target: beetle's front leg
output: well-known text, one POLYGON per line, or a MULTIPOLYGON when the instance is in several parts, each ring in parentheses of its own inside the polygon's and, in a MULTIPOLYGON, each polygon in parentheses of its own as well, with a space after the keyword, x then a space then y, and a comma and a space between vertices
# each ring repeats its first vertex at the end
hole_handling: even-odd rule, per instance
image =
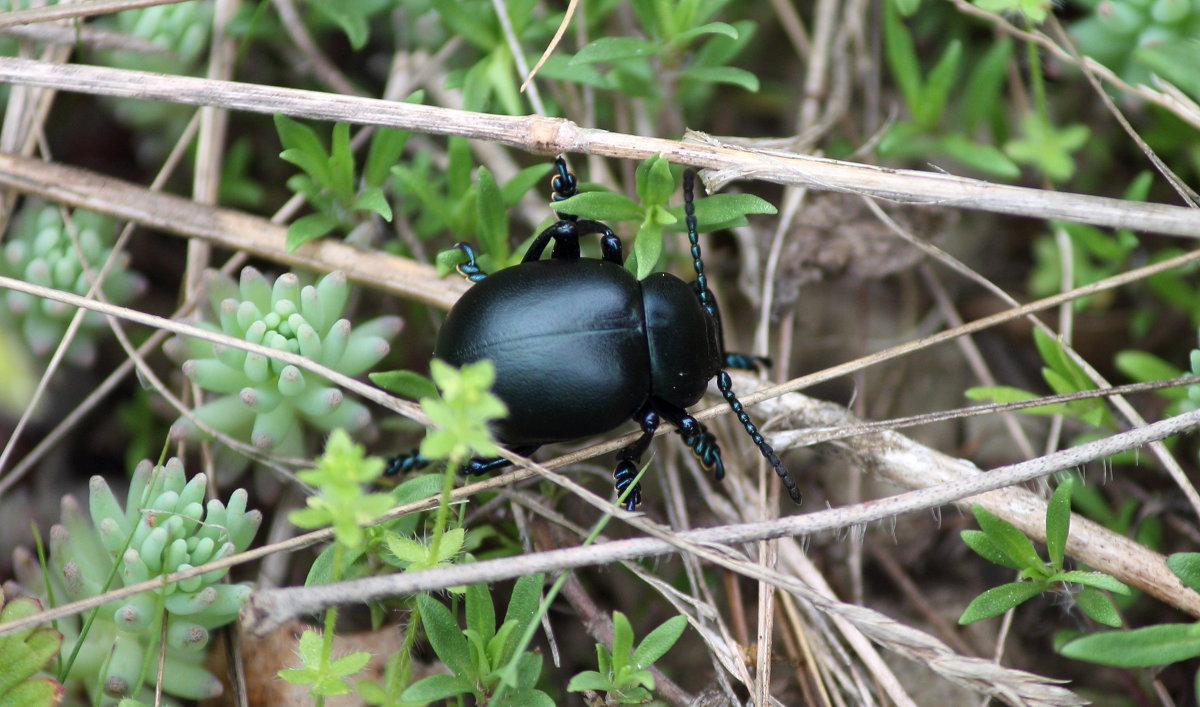
POLYGON ((606 224, 596 221, 586 220, 577 222, 578 235, 595 234, 600 235, 600 242, 602 259, 620 266, 623 264, 622 242, 606 224))
POLYGON ((628 511, 634 511, 641 503, 641 482, 634 483, 638 472, 637 462, 648 447, 659 425, 659 416, 648 401, 634 418, 641 428, 643 435, 617 453, 618 463, 613 473, 614 485, 619 496, 625 493, 624 508, 628 511), (625 492, 631 483, 635 485, 626 495, 625 492))
POLYGON ((477 282, 481 281, 487 277, 487 273, 483 271, 477 264, 476 259, 476 254, 472 246, 463 242, 455 243, 453 247, 467 256, 467 261, 456 266, 457 272, 465 278, 473 282, 477 282))
POLYGON ((725 471, 721 451, 714 435, 712 435, 704 425, 682 408, 677 408, 659 400, 656 404, 666 419, 676 427, 685 444, 705 470, 712 473, 717 481, 724 479, 725 471))

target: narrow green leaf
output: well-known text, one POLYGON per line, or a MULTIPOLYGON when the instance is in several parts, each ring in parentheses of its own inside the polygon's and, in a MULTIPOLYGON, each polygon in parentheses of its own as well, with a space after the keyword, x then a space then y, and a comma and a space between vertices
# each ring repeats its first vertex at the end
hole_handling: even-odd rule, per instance
POLYGON ((571 59, 570 65, 588 64, 599 62, 608 62, 638 57, 652 56, 659 53, 659 45, 644 39, 633 37, 603 37, 587 44, 571 59))
POLYGON ((285 149, 296 149, 305 153, 323 158, 328 156, 324 144, 312 128, 281 114, 274 114, 274 121, 281 144, 285 149))
POLYGON ((389 176, 391 168, 399 159, 412 131, 389 128, 378 128, 371 140, 363 170, 363 182, 370 187, 381 187, 389 176))
POLYGON ((1167 566, 1184 584, 1195 591, 1200 591, 1200 553, 1192 553, 1174 553, 1167 558, 1167 566))
POLYGON ((638 195, 642 203, 643 212, 648 211, 653 207, 666 207, 676 188, 676 181, 671 171, 669 162, 666 158, 659 154, 647 160, 647 166, 644 172, 644 179, 638 182, 638 195))
POLYGON ((723 22, 711 22, 684 31, 674 36, 667 45, 669 51, 674 52, 690 43, 695 38, 706 35, 722 35, 734 40, 738 39, 738 33, 735 27, 723 22))
POLYGON ((884 2, 884 35, 885 53, 889 69, 907 103, 910 113, 915 116, 918 110, 922 92, 922 83, 919 63, 911 36, 899 16, 896 1, 884 2))
POLYGON ((670 618, 645 636, 634 651, 631 662, 635 666, 640 669, 649 667, 666 653, 676 642, 682 634, 687 625, 687 618, 681 615, 670 618))
POLYGON ((331 148, 329 164, 333 181, 330 186, 341 203, 349 202, 353 197, 355 191, 354 184, 354 171, 355 161, 350 146, 349 127, 348 123, 336 123, 333 128, 331 142, 331 148))
POLYGON ((1022 569, 1019 565, 1002 552, 988 537, 986 533, 976 530, 962 530, 959 535, 965 544, 982 557, 996 564, 1018 570, 1022 569))
POLYGON ((1028 581, 1004 584, 984 592, 971 601, 958 620, 959 625, 965 625, 981 620, 997 616, 1039 594, 1046 589, 1042 584, 1037 582, 1028 581))
POLYGON ((478 632, 484 642, 490 641, 496 632, 495 613, 489 589, 486 584, 476 584, 467 586, 465 594, 465 612, 467 627, 478 632))
POLYGON ((352 204, 353 209, 373 212, 377 214, 386 221, 391 222, 393 214, 391 208, 382 190, 378 187, 370 187, 361 192, 352 204))
POLYGON ((490 253, 498 257, 508 251, 508 228, 505 204, 499 188, 491 172, 485 166, 480 166, 478 172, 476 207, 478 232, 480 244, 484 252, 490 253))
POLYGON ((622 612, 616 611, 613 615, 613 631, 612 664, 614 673, 619 673, 626 666, 630 664, 630 653, 632 649, 634 637, 634 632, 628 620, 622 612))
POLYGON ((1057 570, 1062 569, 1065 552, 1065 546, 1069 534, 1071 510, 1071 497, 1074 485, 1074 480, 1069 477, 1059 483, 1047 505, 1046 522, 1046 543, 1051 566, 1057 570))
POLYGON ((541 163, 521 170, 500 187, 501 201, 506 208, 510 208, 517 204, 526 193, 541 181, 552 168, 548 163, 541 163))
POLYGON ((1073 570, 1054 575, 1054 580, 1059 581, 1077 583, 1123 595, 1130 595, 1130 588, 1119 580, 1105 573, 1094 571, 1073 570))
POLYGON ((356 4, 350 3, 325 2, 317 0, 306 4, 312 9, 323 15, 339 27, 346 36, 352 48, 356 51, 360 50, 365 46, 369 33, 369 28, 366 15, 356 4))
POLYGON ((950 133, 937 137, 936 142, 937 146, 952 158, 966 165, 1006 179, 1016 179, 1020 174, 1020 167, 995 146, 972 141, 960 133, 950 133))
POLYGON ((421 620, 432 647, 437 655, 456 675, 470 677, 475 675, 474 665, 470 660, 470 650, 461 628, 445 606, 426 594, 418 594, 417 605, 421 620))
POLYGON ((337 221, 330 216, 320 213, 305 215, 289 225, 286 241, 286 248, 288 252, 292 252, 303 244, 321 237, 327 234, 337 226, 337 221))
POLYGON ((413 684, 403 691, 400 699, 412 703, 428 703, 472 692, 473 688, 471 682, 462 677, 453 675, 435 674, 422 679, 413 684))
POLYGON ((622 195, 610 192, 584 192, 565 200, 553 203, 551 208, 562 213, 576 215, 583 218, 607 222, 613 222, 638 219, 643 218, 643 211, 638 203, 622 195))
MULTIPOLYGON (((694 201, 695 212, 698 230, 702 232, 718 230, 722 224, 743 222, 746 214, 774 214, 778 211, 773 205, 757 196, 749 194, 739 194, 719 193, 694 201)), ((679 231, 686 230, 684 209, 682 205, 668 209, 677 220, 676 225, 670 230, 679 231)))
POLYGON ((330 672, 336 676, 341 677, 353 674, 362 669, 369 661, 371 657, 371 653, 364 651, 355 652, 334 660, 330 664, 330 672))
POLYGON ((706 83, 719 83, 735 85, 749 92, 754 93, 758 92, 760 85, 758 77, 749 71, 735 67, 722 66, 714 67, 697 67, 681 71, 679 77, 706 83))
POLYGON ((1119 629, 1122 623, 1119 612, 1109 597, 1102 592, 1086 586, 1082 591, 1074 596, 1077 604, 1084 614, 1103 625, 1119 629))
POLYGON ((406 370, 394 370, 385 372, 374 372, 368 374, 369 380, 377 386, 394 394, 414 400, 418 400, 423 397, 434 397, 437 393, 436 387, 430 379, 412 371, 406 370))
POLYGON ((993 116, 1004 86, 1008 63, 1012 57, 1013 41, 1008 37, 1003 37, 991 43, 984 55, 976 64, 968 78, 961 105, 963 128, 966 133, 972 133, 974 129, 993 116))
POLYGON ((504 618, 504 622, 513 621, 514 625, 512 644, 506 645, 504 652, 504 663, 509 661, 516 640, 520 638, 527 628, 537 617, 538 606, 541 598, 544 575, 540 573, 519 578, 515 583, 504 618))
POLYGON ((1157 356, 1144 351, 1134 350, 1126 350, 1118 353, 1114 360, 1115 367, 1128 377, 1138 382, 1147 382, 1181 377, 1185 373, 1179 368, 1157 356))
POLYGON ((642 222, 635 237, 634 250, 636 271, 632 274, 639 280, 643 279, 651 274, 658 263, 663 249, 662 227, 651 219, 642 222))
POLYGON ((1029 539, 1018 529, 981 506, 973 504, 972 511, 981 529, 999 550, 1022 568, 1040 567, 1044 565, 1029 539))
POLYGON ((1200 656, 1200 624, 1164 624, 1128 631, 1112 631, 1093 634, 1076 639, 1062 646, 1060 653, 1066 657, 1119 667, 1138 668, 1169 664, 1200 656))
POLYGON ((955 86, 959 65, 962 55, 962 42, 956 39, 951 41, 935 66, 930 72, 923 90, 920 106, 914 111, 916 123, 927 130, 934 130, 941 121, 942 114, 951 90, 955 86))

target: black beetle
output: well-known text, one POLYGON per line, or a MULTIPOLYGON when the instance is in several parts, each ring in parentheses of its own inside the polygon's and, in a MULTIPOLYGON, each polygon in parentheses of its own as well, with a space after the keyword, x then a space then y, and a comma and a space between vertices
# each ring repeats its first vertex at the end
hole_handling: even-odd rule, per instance
MULTIPOLYGON (((468 258, 457 270, 475 283, 450 310, 439 332, 433 356, 456 366, 489 358, 496 367, 495 393, 507 406, 510 414, 493 426, 498 440, 515 453, 527 456, 544 444, 606 433, 630 418, 640 425, 642 436, 618 452, 614 480, 619 494, 636 478, 638 460, 648 447, 661 418, 672 423, 701 464, 719 480, 725 475, 720 450, 713 435, 685 409, 701 399, 712 377, 749 435, 781 479, 793 501, 801 501, 795 483, 737 400, 725 368, 751 368, 765 358, 725 353, 718 310, 703 271, 693 200, 693 172, 687 169, 683 176, 686 225, 697 279, 689 285, 671 274, 656 272, 640 282, 623 267, 621 241, 606 224, 556 212, 558 220, 535 238, 520 264, 488 275, 477 266, 474 250, 466 243, 455 244, 468 258), (602 258, 580 257, 579 236, 599 234, 602 258), (550 260, 540 259, 551 238, 555 241, 550 260)), ((554 202, 575 195, 578 183, 560 155, 551 182, 554 202)), ((391 459, 388 475, 427 464, 426 460, 416 453, 391 459)), ((466 473, 482 473, 508 465, 507 459, 472 459, 466 473)), ((625 507, 631 511, 641 503, 640 483, 625 496, 625 507)))

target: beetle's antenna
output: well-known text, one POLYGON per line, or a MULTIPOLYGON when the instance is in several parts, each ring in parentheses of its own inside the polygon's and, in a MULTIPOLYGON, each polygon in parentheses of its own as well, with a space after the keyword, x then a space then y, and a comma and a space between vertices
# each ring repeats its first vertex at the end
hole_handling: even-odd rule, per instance
POLYGON ((722 370, 717 373, 717 380, 718 388, 752 440, 780 478, 792 500, 797 503, 801 503, 801 495, 797 486, 771 446, 765 440, 747 414, 732 389, 732 382, 727 372, 722 370))
POLYGON ((719 321, 714 298, 707 285, 698 237, 698 228, 694 204, 694 170, 686 169, 683 173, 684 207, 687 231, 696 277, 693 286, 701 306, 719 321))

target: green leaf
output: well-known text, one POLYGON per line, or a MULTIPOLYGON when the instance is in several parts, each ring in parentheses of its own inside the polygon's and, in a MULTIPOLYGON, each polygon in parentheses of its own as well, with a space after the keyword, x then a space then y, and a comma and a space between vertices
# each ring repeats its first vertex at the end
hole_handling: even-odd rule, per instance
POLYGON ((368 211, 376 213, 386 221, 391 222, 393 215, 391 208, 382 190, 378 187, 371 187, 366 189, 356 198, 350 208, 354 209, 368 211))
POLYGON ((396 558, 402 562, 412 564, 422 563, 426 561, 429 555, 429 549, 426 544, 415 539, 389 533, 385 538, 388 549, 396 558))
POLYGON ((465 594, 465 613, 467 627, 476 631, 486 644, 496 633, 495 613, 489 587, 485 584, 476 584, 467 586, 465 594))
POLYGON ((1010 609, 1045 591, 1046 587, 1042 583, 1029 581, 1004 584, 986 591, 972 600, 958 620, 959 625, 964 625, 1003 614, 1010 609))
POLYGON ((923 90, 920 104, 914 111, 914 117, 917 123, 926 130, 933 130, 939 124, 948 97, 955 84, 962 53, 962 42, 956 39, 951 41, 935 66, 930 72, 923 90))
POLYGON ((958 133, 951 133, 939 136, 936 140, 936 145, 954 159, 966 165, 1006 179, 1014 179, 1020 176, 1020 168, 999 149, 991 145, 975 142, 958 133))
POLYGON ((650 41, 633 37, 605 37, 593 41, 584 46, 570 61, 570 65, 588 64, 599 62, 608 62, 638 57, 652 56, 659 53, 659 45, 650 41))
POLYGON ((1117 369, 1133 380, 1139 382, 1147 382, 1172 379, 1184 375, 1184 371, 1159 357, 1144 351, 1134 350, 1126 350, 1118 353, 1113 361, 1117 369))
POLYGON ((321 212, 304 216, 296 220, 289 226, 286 241, 286 250, 291 253, 297 248, 306 243, 326 235, 337 226, 337 220, 321 212))
POLYGON ((346 36, 355 52, 362 49, 365 45, 369 34, 369 28, 366 15, 353 3, 326 2, 322 0, 309 0, 308 6, 323 15, 339 27, 346 36))
POLYGON ((330 664, 330 672, 334 675, 340 677, 353 674, 364 668, 371 658, 371 653, 364 651, 355 652, 334 660, 330 664))
MULTIPOLYGON (((757 196, 749 194, 718 193, 695 201, 694 206, 698 231, 703 232, 716 230, 730 223, 743 223, 746 214, 774 214, 778 211, 773 205, 757 196)), ((684 206, 677 206, 668 210, 677 219, 676 226, 670 230, 681 231, 686 230, 684 206)))
MULTIPOLYGON (((513 642, 518 639, 526 630, 531 623, 536 620, 538 608, 541 596, 544 574, 522 576, 515 583, 504 618, 505 623, 510 621, 514 622, 513 642)), ((514 646, 506 646, 504 654, 505 663, 511 656, 511 651, 514 646)))
POLYGON ((509 179, 500 189, 502 202, 506 208, 510 208, 517 204, 523 196, 538 183, 542 181, 543 177, 552 169, 551 164, 541 163, 523 169, 509 179))
POLYGON ((884 34, 885 52, 889 69, 907 103, 910 113, 915 116, 918 110, 923 90, 919 63, 911 36, 900 19, 895 1, 885 2, 884 23, 884 34))
POLYGON ((348 123, 337 123, 333 126, 329 164, 332 179, 330 187, 341 203, 349 202, 354 194, 354 170, 355 162, 350 146, 349 127, 348 123))
POLYGON ((976 530, 962 530, 959 535, 965 544, 982 557, 996 564, 1018 570, 1023 568, 1002 552, 988 537, 986 533, 976 530))
POLYGON ((401 698, 404 702, 419 703, 427 703, 445 699, 461 694, 470 693, 474 690, 472 683, 464 677, 450 675, 436 674, 422 679, 413 684, 403 691, 401 698))
POLYGON ((919 8, 920 4, 920 0, 895 0, 895 3, 902 16, 907 17, 911 17, 919 8))
POLYGON ((1022 569, 1027 569, 1044 565, 1029 539, 1018 529, 981 506, 973 504, 972 511, 981 529, 993 543, 999 551, 1003 553, 1022 569))
POLYGON ((642 207, 636 202, 623 195, 610 192, 596 192, 580 193, 565 200, 553 203, 552 208, 560 213, 577 215, 583 218, 607 222, 612 222, 639 219, 643 217, 642 207))
POLYGON ((660 154, 656 154, 644 162, 640 167, 637 183, 637 192, 642 204, 642 212, 648 212, 654 207, 666 207, 676 188, 676 181, 671 171, 669 161, 660 154))
POLYGON ((735 67, 719 66, 715 67, 697 67, 684 70, 678 75, 683 78, 706 83, 719 83, 736 85, 752 93, 758 92, 760 85, 758 77, 749 71, 735 67))
MULTIPOLYGON (((377 128, 371 141, 363 171, 363 181, 369 187, 381 187, 391 173, 391 168, 399 159, 412 131, 389 128, 377 128)), ((414 101, 415 94, 405 101, 419 103, 419 98, 414 101)))
POLYGON ((633 653, 631 663, 639 669, 650 666, 665 654, 676 642, 682 634, 687 625, 687 618, 681 615, 670 618, 645 636, 633 653))
POLYGON ((722 35, 734 40, 738 39, 738 32, 732 25, 722 22, 711 22, 684 31, 674 36, 667 45, 668 51, 674 52, 684 47, 695 38, 706 35, 722 35))
POLYGON ((1130 594, 1130 588, 1115 578, 1102 572, 1074 570, 1057 574, 1052 578, 1057 581, 1077 583, 1099 589, 1107 590, 1117 594, 1126 595, 1130 594))
POLYGON ((437 394, 436 386, 430 379, 415 372, 407 370, 394 370, 385 372, 374 372, 368 374, 369 380, 377 386, 396 395, 418 401, 421 397, 431 397, 437 394))
POLYGON ((1011 59, 1013 43, 1007 36, 992 42, 985 54, 976 64, 967 80, 960 107, 964 132, 969 133, 985 121, 989 120, 995 113, 995 108, 1002 94, 1008 64, 1011 59))
POLYGON ((1071 497, 1074 484, 1074 480, 1069 477, 1061 482, 1054 492, 1047 505, 1046 522, 1046 543, 1051 566, 1057 570, 1062 570, 1066 543, 1069 533, 1071 513, 1071 497))
POLYGON ((1174 553, 1168 557, 1166 563, 1169 569, 1187 586, 1195 591, 1200 591, 1200 553, 1174 553))
POLYGON ((634 632, 628 620, 622 612, 616 611, 613 615, 613 629, 612 652, 613 672, 619 674, 624 667, 630 664, 630 653, 632 649, 634 637, 634 632))
POLYGON ((1101 592, 1090 587, 1086 587, 1074 597, 1081 610, 1089 617, 1100 624, 1116 628, 1121 626, 1121 616, 1110 598, 1101 592))
POLYGON ((1081 637, 1062 646, 1060 653, 1066 657, 1119 667, 1138 668, 1169 664, 1200 656, 1200 624, 1162 624, 1129 631, 1108 631, 1081 637))
POLYGON ((476 203, 477 209, 478 237, 483 250, 498 256, 508 251, 508 228, 505 204, 498 186, 490 171, 485 166, 480 166, 478 172, 478 187, 476 203))
POLYGON ((606 677, 595 671, 584 671, 572 677, 568 684, 567 689, 570 692, 577 692, 589 690, 597 692, 606 692, 611 691, 612 685, 606 677))
MULTIPOLYGON (((635 235, 634 250, 633 254, 635 258, 634 263, 636 269, 633 273, 638 280, 643 279, 651 274, 656 266, 663 250, 662 233, 662 227, 651 218, 644 221, 635 235)), ((626 266, 630 266, 627 261, 626 266)))
POLYGON ((457 675, 468 677, 475 675, 475 667, 470 658, 470 649, 459 625, 446 607, 426 594, 418 594, 417 599, 417 608, 430 643, 440 660, 457 675))

